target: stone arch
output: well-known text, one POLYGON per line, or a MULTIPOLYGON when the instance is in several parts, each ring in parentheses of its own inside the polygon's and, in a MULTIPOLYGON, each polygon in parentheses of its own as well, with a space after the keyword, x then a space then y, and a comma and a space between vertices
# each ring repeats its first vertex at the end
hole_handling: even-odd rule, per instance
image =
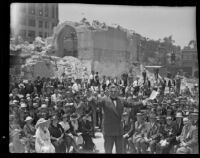
POLYGON ((53 43, 55 47, 56 51, 56 56, 61 57, 67 56, 71 56, 78 57, 78 42, 77 33, 76 29, 72 26, 64 23, 65 24, 59 24, 61 25, 57 27, 54 32, 53 43))

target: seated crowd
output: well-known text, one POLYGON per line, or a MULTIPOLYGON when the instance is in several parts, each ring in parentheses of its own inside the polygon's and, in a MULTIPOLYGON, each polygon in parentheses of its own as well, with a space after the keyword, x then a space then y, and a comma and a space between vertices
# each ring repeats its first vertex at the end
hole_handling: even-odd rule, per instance
POLYGON ((163 86, 158 87, 148 86, 145 81, 142 86, 128 86, 121 82, 116 82, 114 78, 107 82, 104 77, 102 83, 98 80, 98 72, 93 79, 84 80, 80 81, 71 79, 60 81, 58 79, 44 78, 37 77, 33 82, 29 80, 22 80, 18 82, 13 82, 10 84, 9 107, 9 114, 10 152, 15 153, 31 153, 35 152, 40 153, 77 153, 87 151, 95 152, 95 145, 92 138, 95 138, 95 126, 98 125, 101 132, 102 126, 102 118, 103 112, 99 104, 98 100, 87 100, 90 95, 103 97, 109 95, 108 88, 110 84, 117 84, 120 88, 120 95, 129 101, 136 101, 147 98, 151 95, 152 90, 156 90, 160 92, 156 99, 150 100, 146 106, 136 106, 132 108, 125 108, 123 118, 124 126, 124 153, 157 154, 165 154, 176 153, 193 154, 198 153, 198 103, 195 97, 190 94, 173 92, 173 90, 168 93, 163 93, 163 86))

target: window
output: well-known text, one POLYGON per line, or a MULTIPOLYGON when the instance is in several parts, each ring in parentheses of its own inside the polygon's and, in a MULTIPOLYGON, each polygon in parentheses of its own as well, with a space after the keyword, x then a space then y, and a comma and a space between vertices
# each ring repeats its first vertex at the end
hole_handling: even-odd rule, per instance
POLYGON ((23 16, 20 20, 20 24, 22 25, 26 25, 26 18, 24 17, 23 16))
POLYGON ((44 12, 46 18, 47 16, 48 18, 48 6, 49 5, 45 4, 45 14, 44 12))
POLYGON ((34 28, 35 24, 35 20, 33 19, 29 19, 29 26, 33 26, 34 28))
POLYGON ((26 4, 21 4, 21 11, 22 13, 26 13, 26 4))
POLYGON ((39 11, 39 15, 42 16, 43 16, 43 10, 41 8, 39 11))
POLYGON ((34 15, 35 13, 35 4, 29 4, 29 14, 30 14, 34 15))
POLYGON ((39 36, 43 38, 42 32, 39 32, 39 36))
POLYGON ((26 30, 21 30, 20 33, 21 37, 26 37, 26 30))
POLYGON ((28 31, 28 37, 35 38, 35 31, 28 31))
POLYGON ((47 22, 45 22, 45 28, 49 29, 47 28, 49 28, 49 23, 47 22))
POLYGON ((43 26, 43 21, 40 21, 39 19, 39 28, 42 28, 43 26))
POLYGON ((52 6, 52 18, 56 17, 55 16, 55 13, 54 6, 52 6))
POLYGON ((54 23, 52 23, 52 30, 54 27, 54 23))

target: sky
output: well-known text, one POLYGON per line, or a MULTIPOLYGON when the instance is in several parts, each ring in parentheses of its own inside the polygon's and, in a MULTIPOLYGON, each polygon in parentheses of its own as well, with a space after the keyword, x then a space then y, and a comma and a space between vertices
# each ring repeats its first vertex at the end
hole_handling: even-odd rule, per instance
POLYGON ((175 45, 179 45, 182 47, 187 46, 190 40, 196 40, 196 7, 156 7, 146 6, 148 7, 140 6, 104 5, 82 4, 67 4, 61 3, 63 4, 59 4, 59 19, 60 23, 66 21, 70 21, 79 22, 84 16, 90 23, 94 20, 98 20, 100 22, 104 22, 108 25, 117 24, 125 28, 133 30, 138 33, 145 37, 156 40, 172 35, 175 41, 175 45))

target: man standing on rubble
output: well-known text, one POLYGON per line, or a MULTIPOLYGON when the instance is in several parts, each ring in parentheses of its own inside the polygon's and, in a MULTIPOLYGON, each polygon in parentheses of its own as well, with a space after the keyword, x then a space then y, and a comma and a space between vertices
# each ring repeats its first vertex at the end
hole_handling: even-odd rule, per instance
POLYGON ((88 97, 88 101, 90 101, 93 99, 98 99, 98 100, 101 104, 104 113, 103 116, 103 129, 104 141, 104 145, 105 153, 112 153, 112 151, 114 143, 115 143, 116 149, 116 153, 123 153, 123 130, 122 119, 123 111, 124 107, 133 107, 139 105, 139 104, 142 105, 146 104, 147 99, 142 102, 128 102, 118 96, 119 92, 119 91, 117 87, 118 86, 112 85, 109 88, 109 93, 110 93, 108 97, 103 97, 103 98, 99 96, 97 98, 93 97, 88 97))

